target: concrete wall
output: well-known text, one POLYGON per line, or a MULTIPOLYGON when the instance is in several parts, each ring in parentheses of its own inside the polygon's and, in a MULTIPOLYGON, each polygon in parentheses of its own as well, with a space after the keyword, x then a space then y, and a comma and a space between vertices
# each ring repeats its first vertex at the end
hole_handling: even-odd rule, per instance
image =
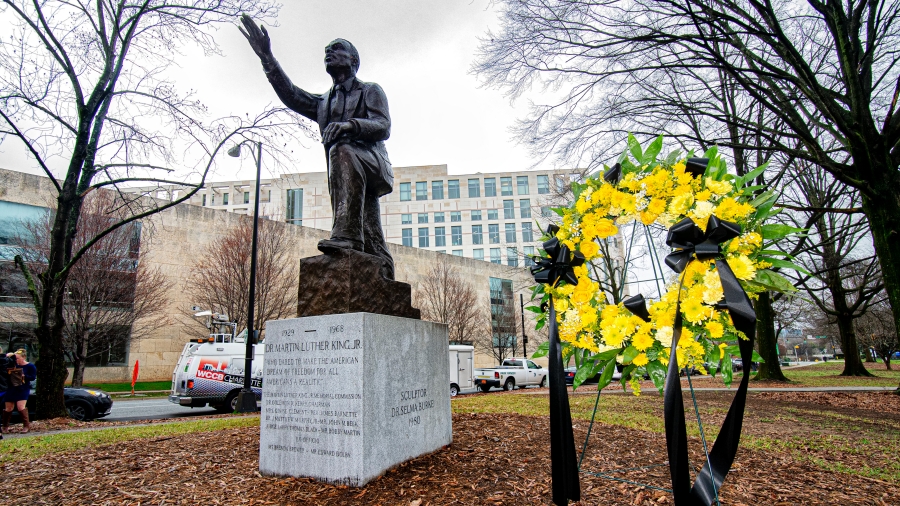
MULTIPOLYGON (((170 379, 177 358, 189 338, 203 332, 202 325, 188 316, 194 303, 185 294, 193 263, 205 246, 226 233, 242 220, 251 220, 249 216, 187 204, 181 204, 143 220, 141 249, 147 253, 146 262, 159 267, 172 283, 165 324, 151 331, 148 337, 131 342, 127 367, 95 367, 86 369, 85 381, 92 382, 130 381, 134 362, 140 360, 140 380, 149 381, 170 379)), ((489 298, 489 277, 512 279, 517 299, 520 290, 529 297, 530 274, 522 267, 511 267, 394 244, 388 244, 395 261, 397 280, 410 283, 415 291, 419 282, 441 256, 462 272, 477 290, 479 298, 487 308, 489 298)), ((46 206, 53 201, 55 190, 48 178, 0 169, 0 200, 32 205, 46 206)), ((278 222, 277 226, 284 227, 296 246, 295 260, 320 254, 316 247, 318 241, 330 235, 326 231, 278 222)), ((475 367, 493 366, 494 360, 488 355, 477 353, 475 367)), ((542 339, 534 337, 532 329, 529 333, 529 346, 532 350, 542 339)), ((526 326, 533 329, 533 324, 527 322, 526 326)))

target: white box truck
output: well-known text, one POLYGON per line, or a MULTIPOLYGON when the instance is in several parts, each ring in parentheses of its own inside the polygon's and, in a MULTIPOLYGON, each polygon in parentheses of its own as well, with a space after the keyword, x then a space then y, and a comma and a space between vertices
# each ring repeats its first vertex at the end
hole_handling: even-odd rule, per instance
POLYGON ((461 390, 474 387, 474 370, 473 366, 474 356, 474 347, 467 345, 449 345, 449 351, 450 393, 451 397, 455 397, 461 390))

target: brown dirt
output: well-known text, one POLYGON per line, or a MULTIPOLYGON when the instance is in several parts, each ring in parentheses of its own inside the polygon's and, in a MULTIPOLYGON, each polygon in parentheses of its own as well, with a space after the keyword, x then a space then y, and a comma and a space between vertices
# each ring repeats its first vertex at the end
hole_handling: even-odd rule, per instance
MULTIPOLYGON (((113 444, 67 454, 51 454, 35 460, 1 464, 0 497, 7 497, 6 504, 237 504, 368 505, 438 506, 443 505, 550 504, 548 418, 497 414, 457 414, 453 416, 454 442, 448 447, 401 465, 362 488, 327 485, 307 479, 262 477, 258 473, 258 428, 235 429, 113 444)), ((900 504, 900 487, 892 483, 824 470, 783 450, 755 450, 742 448, 721 492, 723 505, 854 504, 883 505, 900 504)), ((606 425, 595 425, 582 470, 602 473, 663 488, 668 487, 664 435, 606 425), (650 465, 658 467, 622 472, 616 470, 650 465)), ((582 474, 583 505, 672 505, 669 493, 582 474)), ((788 423, 767 428, 750 413, 747 433, 790 432, 788 423)), ((692 460, 695 465, 701 463, 700 440, 691 440, 692 460)), ((575 432, 579 452, 588 424, 577 422, 575 432)), ((795 399, 759 400, 751 403, 750 411, 766 402, 793 403, 795 399)))

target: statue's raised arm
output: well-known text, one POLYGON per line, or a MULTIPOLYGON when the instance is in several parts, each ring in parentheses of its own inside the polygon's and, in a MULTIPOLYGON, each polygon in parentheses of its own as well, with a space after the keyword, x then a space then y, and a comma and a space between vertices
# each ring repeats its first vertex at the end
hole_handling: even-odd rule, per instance
POLYGON ((244 28, 238 27, 240 31, 248 41, 254 51, 261 60, 274 59, 271 50, 271 42, 267 30, 261 25, 257 25, 249 15, 243 14, 240 19, 244 28))

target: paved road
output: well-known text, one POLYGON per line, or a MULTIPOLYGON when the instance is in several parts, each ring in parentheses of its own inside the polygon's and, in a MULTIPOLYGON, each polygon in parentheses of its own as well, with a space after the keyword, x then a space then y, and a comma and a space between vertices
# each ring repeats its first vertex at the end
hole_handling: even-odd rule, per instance
POLYGON ((216 414, 215 410, 209 407, 199 408, 191 408, 179 406, 170 402, 165 397, 155 397, 147 399, 115 399, 112 410, 110 415, 97 421, 126 421, 191 417, 216 414))

